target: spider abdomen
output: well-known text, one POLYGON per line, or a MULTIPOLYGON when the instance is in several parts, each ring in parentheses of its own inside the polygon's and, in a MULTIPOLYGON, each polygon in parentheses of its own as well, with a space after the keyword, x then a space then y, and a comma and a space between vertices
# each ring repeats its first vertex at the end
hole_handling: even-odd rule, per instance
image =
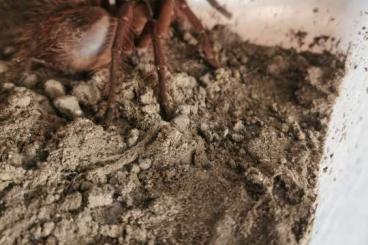
POLYGON ((57 69, 69 73, 75 73, 95 70, 107 65, 111 62, 111 49, 116 30, 116 20, 110 16, 104 9, 98 7, 88 6, 82 6, 80 7, 60 10, 53 14, 37 25, 35 27, 32 35, 37 39, 33 48, 31 56, 42 60, 57 69))

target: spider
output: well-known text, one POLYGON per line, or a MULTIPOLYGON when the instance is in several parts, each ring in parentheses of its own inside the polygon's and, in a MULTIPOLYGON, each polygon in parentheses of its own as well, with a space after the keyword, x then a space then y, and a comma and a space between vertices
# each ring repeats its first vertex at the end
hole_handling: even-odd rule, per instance
MULTIPOLYGON (((57 0, 33 0, 40 9, 34 13, 46 15, 41 20, 34 23, 29 34, 30 42, 27 52, 28 61, 26 71, 29 72, 32 68, 32 63, 37 62, 69 74, 95 71, 109 64, 110 80, 105 89, 105 95, 108 99, 104 116, 110 118, 115 108, 115 88, 118 81, 118 72, 121 67, 121 60, 130 56, 135 49, 144 49, 152 44, 156 69, 158 76, 158 92, 157 96, 162 115, 165 119, 169 119, 173 113, 169 100, 167 90, 167 66, 163 44, 167 38, 171 24, 175 21, 182 22, 186 20, 190 23, 194 30, 200 37, 200 50, 208 64, 216 68, 220 66, 213 49, 207 30, 189 7, 186 0, 73 0, 66 1, 57 0), (111 1, 116 3, 111 5, 111 1)), ((207 0, 213 7, 227 17, 232 16, 215 0, 207 0)))

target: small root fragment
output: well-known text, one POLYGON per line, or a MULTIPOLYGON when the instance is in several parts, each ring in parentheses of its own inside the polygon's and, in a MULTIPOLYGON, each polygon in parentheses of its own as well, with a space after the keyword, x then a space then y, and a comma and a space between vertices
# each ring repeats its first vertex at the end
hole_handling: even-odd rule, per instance
POLYGON ((111 156, 103 159, 97 162, 91 163, 91 168, 81 170, 80 172, 86 171, 87 179, 90 179, 97 174, 101 175, 107 175, 112 173, 135 161, 139 156, 142 153, 146 150, 146 148, 153 140, 157 135, 160 130, 160 127, 156 126, 148 132, 146 137, 140 142, 135 146, 131 148, 122 154, 111 156))

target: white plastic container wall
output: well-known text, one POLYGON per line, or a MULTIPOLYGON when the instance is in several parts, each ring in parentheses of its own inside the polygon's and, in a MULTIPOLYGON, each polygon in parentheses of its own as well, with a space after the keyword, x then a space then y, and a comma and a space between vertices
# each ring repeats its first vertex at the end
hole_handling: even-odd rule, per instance
MULTIPOLYGON (((368 30, 368 1, 364 0, 218 0, 232 12, 233 16, 232 20, 227 20, 213 10, 205 0, 189 0, 190 5, 209 28, 217 23, 227 24, 245 39, 261 45, 279 45, 287 48, 292 47, 304 50, 311 50, 308 46, 316 36, 327 35, 335 38, 335 43, 327 43, 324 47, 336 52, 348 53, 346 72, 341 88, 341 92, 334 109, 325 147, 323 161, 320 169, 328 168, 327 173, 320 172, 319 187, 319 197, 314 227, 311 237, 310 244, 315 245, 340 245, 344 244, 355 245, 368 244, 368 190, 368 163, 368 146, 368 132, 363 131, 368 125, 368 120, 366 116, 368 109, 368 48, 368 34, 364 33, 368 30), (296 39, 291 38, 291 32, 302 31, 308 34, 305 40, 306 45, 300 47, 296 39), (334 45, 338 40, 339 46, 334 45)), ((314 46, 312 51, 319 52, 322 47, 314 46)))

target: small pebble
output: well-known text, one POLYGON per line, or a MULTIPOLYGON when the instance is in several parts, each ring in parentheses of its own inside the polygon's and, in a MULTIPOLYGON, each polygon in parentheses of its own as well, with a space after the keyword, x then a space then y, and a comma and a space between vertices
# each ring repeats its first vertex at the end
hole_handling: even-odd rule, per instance
POLYGON ((134 146, 137 142, 139 137, 139 130, 137 129, 132 129, 130 132, 129 137, 127 141, 128 141, 128 146, 130 147, 134 146))
POLYGON ((33 163, 33 162, 37 156, 37 154, 40 148, 40 145, 37 141, 32 144, 28 145, 23 148, 23 151, 22 160, 25 166, 30 166, 35 163, 33 163))
POLYGON ((70 118, 72 118, 79 117, 83 115, 83 113, 80 107, 76 97, 72 96, 61 96, 63 97, 58 97, 55 101, 54 99, 54 104, 57 109, 66 116, 70 118))
POLYGON ((6 62, 0 60, 0 74, 4 73, 8 71, 9 67, 6 62))
POLYGON ((301 141, 304 140, 305 140, 306 137, 305 134, 300 127, 298 123, 295 122, 293 125, 293 127, 294 133, 297 139, 301 141))
POLYGON ((153 90, 150 90, 148 91, 144 94, 140 96, 140 100, 143 105, 146 105, 155 104, 156 102, 154 95, 153 90))
POLYGON ((102 188, 95 187, 91 189, 88 193, 88 206, 89 208, 93 208, 107 206, 111 205, 114 201, 113 196, 114 193, 112 189, 109 185, 104 185, 104 187, 102 188))
POLYGON ((21 96, 23 97, 17 97, 13 99, 15 100, 12 100, 12 106, 20 108, 24 108, 30 105, 31 103, 31 97, 26 95, 21 96))
POLYGON ((142 107, 142 111, 148 114, 153 114, 158 113, 160 109, 158 104, 149 104, 151 105, 147 105, 142 107))
POLYGON ((193 108, 189 105, 182 105, 178 107, 178 111, 181 113, 179 114, 188 115, 191 113, 191 108, 193 108))
POLYGON ((305 140, 306 137, 303 131, 299 130, 296 132, 296 135, 297 139, 301 141, 305 140))
POLYGON ((289 116, 286 118, 286 122, 290 124, 294 124, 296 121, 296 120, 293 116, 289 116))
POLYGON ((251 93, 251 98, 255 100, 258 100, 258 95, 254 93, 251 93))
POLYGON ((141 170, 147 170, 151 167, 152 163, 152 160, 148 158, 144 158, 146 159, 140 159, 139 162, 139 166, 141 170))
POLYGON ((247 192, 252 196, 250 197, 258 199, 261 196, 267 193, 267 186, 269 185, 268 180, 262 173, 261 171, 260 171, 256 168, 251 167, 244 175, 245 175, 245 185, 247 192))
POLYGON ((140 171, 141 170, 139 166, 137 165, 133 165, 131 171, 133 173, 138 174, 140 171))
POLYGON ((39 81, 38 76, 35 74, 24 74, 23 80, 22 81, 22 85, 28 88, 32 88, 37 85, 37 84, 39 81))
POLYGON ((206 123, 201 123, 200 128, 202 131, 208 131, 210 128, 208 124, 206 123))
POLYGON ((249 57, 243 54, 243 55, 240 56, 240 59, 241 63, 245 64, 249 61, 249 57))
POLYGON ((240 80, 241 78, 241 73, 239 71, 235 70, 234 72, 233 70, 233 75, 236 80, 240 80))
POLYGON ((310 67, 307 72, 308 72, 307 80, 308 79, 310 83, 311 84, 317 86, 319 85, 320 81, 323 76, 323 72, 321 68, 319 67, 310 67))
POLYGON ((98 87, 99 90, 103 90, 104 89, 107 82, 109 78, 109 69, 102 69, 94 73, 94 74, 89 82, 93 83, 94 85, 98 87))
POLYGON ((50 100, 44 95, 39 94, 35 94, 35 101, 39 104, 40 108, 41 108, 46 112, 54 114, 56 112, 51 104, 50 100))
POLYGON ((55 223, 51 221, 44 223, 43 226, 42 233, 42 237, 46 237, 49 236, 54 229, 55 227, 55 223))
POLYGON ((65 91, 64 87, 61 82, 60 82, 56 80, 52 80, 52 79, 45 82, 44 87, 45 92, 50 98, 55 99, 57 98, 65 95, 65 91))
POLYGON ((62 205, 61 204, 61 209, 64 210, 68 211, 72 211, 76 210, 80 208, 82 204, 82 196, 80 192, 75 192, 75 193, 67 195, 62 205))
POLYGON ((282 123, 281 126, 281 130, 283 133, 287 133, 289 130, 289 125, 285 123, 282 123))
POLYGON ((93 187, 93 183, 89 181, 83 181, 80 185, 79 190, 80 188, 80 191, 84 192, 89 190, 93 187))
MULTIPOLYGON (((116 239, 120 237, 123 232, 123 227, 119 225, 103 225, 99 227, 99 234, 104 237, 110 238, 114 238, 116 239)), ((109 245, 113 243, 111 243, 102 243, 105 245, 109 245)), ((125 244, 123 243, 117 243, 120 244, 125 244)))
POLYGON ((12 89, 16 86, 12 83, 3 83, 1 87, 3 89, 1 90, 7 91, 12 89))
POLYGON ((4 56, 8 57, 12 55, 16 52, 16 48, 12 46, 6 46, 3 50, 3 52, 2 52, 4 56))
POLYGON ((280 163, 284 165, 288 163, 287 159, 284 157, 283 156, 280 160, 280 163))
POLYGON ((204 136, 207 141, 212 142, 214 140, 215 134, 212 132, 211 131, 210 126, 206 123, 202 123, 200 126, 200 130, 204 136))
POLYGON ((45 242, 46 245, 57 245, 59 243, 57 239, 58 238, 56 238, 53 236, 48 236, 45 242))
POLYGON ((104 210, 104 217, 106 221, 106 223, 111 224, 115 224, 119 223, 121 216, 124 212, 124 209, 121 203, 117 201, 110 206, 108 207, 104 210))
POLYGON ((235 130, 233 131, 239 132, 245 129, 245 127, 242 121, 240 120, 235 124, 233 129, 235 130))
POLYGON ((176 74, 173 78, 177 87, 182 88, 193 88, 197 85, 197 81, 194 77, 187 75, 189 74, 183 73, 178 73, 180 74, 176 74))
POLYGON ((184 36, 183 37, 183 38, 189 45, 193 45, 194 46, 198 45, 199 42, 198 41, 190 32, 185 32, 184 36))
POLYGON ((86 106, 92 106, 97 105, 101 98, 101 94, 99 90, 96 85, 92 84, 93 83, 80 82, 77 86, 73 88, 73 90, 72 94, 77 98, 80 103, 86 106))
POLYGON ((243 141, 244 140, 244 136, 240 134, 236 133, 235 133, 231 135, 231 139, 236 142, 238 142, 238 143, 243 141))
POLYGON ((209 85, 212 83, 212 79, 211 78, 212 74, 210 73, 208 73, 206 74, 201 77, 200 76, 200 81, 206 85, 208 86, 209 85))
POLYGON ((224 138, 228 136, 229 134, 229 130, 230 129, 226 128, 224 130, 223 136, 224 138))
POLYGON ((190 120, 188 116, 186 115, 180 115, 173 119, 173 121, 174 125, 180 130, 185 131, 183 130, 187 130, 190 124, 190 120))

